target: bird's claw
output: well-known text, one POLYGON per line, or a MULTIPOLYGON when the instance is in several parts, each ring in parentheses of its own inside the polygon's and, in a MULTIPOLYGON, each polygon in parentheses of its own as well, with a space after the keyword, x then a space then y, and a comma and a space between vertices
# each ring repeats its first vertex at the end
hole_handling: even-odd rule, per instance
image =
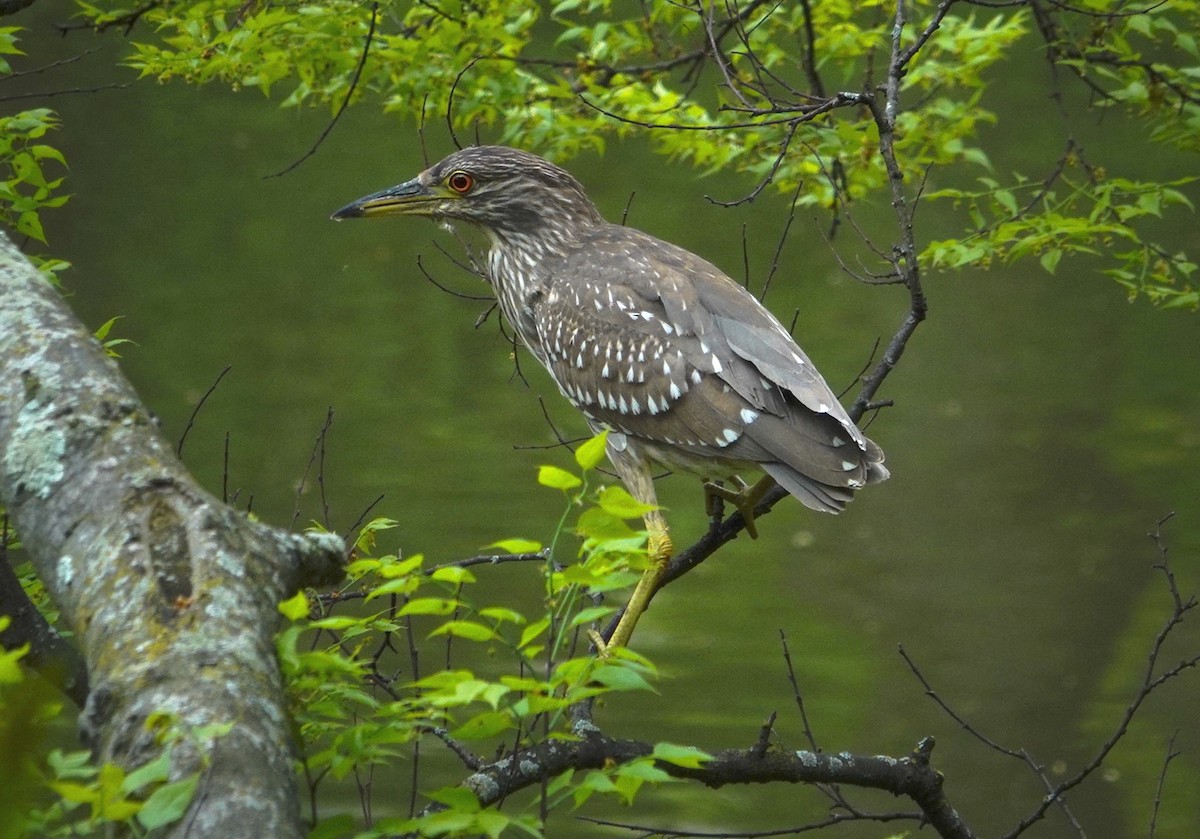
POLYGON ((727 500, 741 513, 747 534, 753 539, 758 539, 758 534, 755 518, 755 507, 775 482, 768 475, 751 487, 738 477, 732 479, 737 489, 731 489, 718 482, 705 482, 706 510, 711 517, 720 518, 722 514, 722 503, 727 500))

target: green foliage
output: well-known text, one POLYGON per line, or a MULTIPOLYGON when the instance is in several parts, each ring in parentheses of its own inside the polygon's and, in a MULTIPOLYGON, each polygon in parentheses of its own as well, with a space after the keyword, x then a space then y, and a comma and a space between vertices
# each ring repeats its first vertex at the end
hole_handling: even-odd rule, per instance
POLYGON ((1170 253, 1143 239, 1136 225, 1144 217, 1161 217, 1166 209, 1179 205, 1194 211, 1193 203, 1179 188, 1197 182, 1197 177, 1180 178, 1166 183, 1139 182, 1107 177, 1103 171, 1087 168, 1073 155, 1067 156, 1057 189, 1016 175, 1015 184, 1004 186, 992 177, 977 178, 982 190, 943 189, 925 194, 925 200, 950 200, 957 211, 965 211, 977 229, 963 238, 930 242, 922 257, 936 268, 957 268, 1036 256, 1044 269, 1053 275, 1064 254, 1105 255, 1117 264, 1104 271, 1128 289, 1131 298, 1143 293, 1167 307, 1197 306, 1200 296, 1193 283, 1197 267, 1182 250, 1170 253))
MULTIPOLYGON (((415 121, 451 115, 453 126, 564 159, 586 149, 603 150, 607 137, 647 132, 662 153, 706 172, 735 170, 791 196, 800 205, 838 210, 849 202, 891 202, 876 113, 859 105, 818 106, 835 90, 879 92, 891 57, 895 5, 881 0, 859 3, 753 4, 734 22, 708 6, 670 3, 623 5, 600 0, 564 0, 549 6, 528 2, 381 3, 377 8, 340 0, 273 6, 218 1, 154 5, 143 16, 149 25, 127 61, 146 77, 257 88, 291 107, 319 105, 333 110, 365 98, 415 121), (716 86, 694 83, 715 36, 724 39, 716 86)), ((892 136, 901 172, 910 186, 932 177, 949 184, 981 183, 984 189, 939 189, 922 199, 965 201, 972 211, 921 255, 928 267, 957 270, 1033 257, 1052 274, 1062 258, 1086 253, 1130 292, 1167 306, 1197 306, 1194 259, 1178 248, 1155 245, 1149 217, 1190 208, 1178 179, 1163 184, 1112 174, 1069 155, 1056 172, 1053 158, 1040 161, 1047 172, 1031 175, 995 173, 979 129, 999 120, 989 90, 1013 56, 1044 52, 1063 79, 1078 77, 1093 99, 1091 108, 1118 111, 1143 127, 1146 141, 1200 153, 1200 66, 1195 33, 1200 30, 1200 3, 1149 4, 1144 11, 1106 17, 1102 3, 1049 9, 953 7, 942 17, 937 2, 905 3, 908 19, 900 47, 913 51, 900 78, 901 104, 892 136)), ((84 1, 83 14, 100 24, 130 13, 128 7, 84 1)))
MULTIPOLYGON (((60 192, 65 176, 46 173, 48 169, 65 169, 66 163, 62 154, 54 147, 40 141, 48 132, 58 127, 58 117, 49 109, 40 108, 19 112, 13 115, 0 115, 0 222, 19 238, 28 237, 45 244, 46 238, 40 214, 43 209, 61 207, 69 197, 60 192)), ((52 278, 68 266, 60 260, 39 259, 34 262, 52 278)), ((13 28, 0 28, 0 54, 18 52, 13 44, 13 28)), ((7 71, 7 65, 0 59, 0 70, 7 71)))
MULTIPOLYGON (((0 649, 0 685, 10 685, 19 683, 22 679, 19 661, 29 652, 29 644, 10 650, 0 649)), ((0 615, 0 634, 11 624, 11 618, 6 615, 0 615)))
MULTIPOLYGON (((3 836, 47 839, 110 834, 115 825, 131 836, 141 836, 182 819, 194 795, 205 764, 197 772, 171 779, 172 753, 178 743, 185 742, 189 753, 207 754, 210 742, 228 732, 231 726, 215 726, 204 730, 184 731, 166 716, 148 720, 146 725, 163 747, 158 757, 130 773, 112 763, 96 765, 87 751, 65 752, 57 748, 36 759, 44 729, 64 711, 60 701, 43 697, 35 685, 27 682, 17 663, 26 650, 0 652, 0 740, 6 760, 0 772, 0 798, 6 817, 3 836)), ((9 618, 0 617, 0 632, 9 618)))
POLYGON ((113 327, 122 316, 117 316, 110 319, 100 326, 94 333, 94 337, 101 342, 106 355, 111 358, 121 358, 120 354, 116 351, 116 347, 125 344, 136 345, 131 339, 113 338, 108 337, 113 327))
MULTIPOLYGON (((580 702, 630 691, 652 691, 657 671, 649 661, 626 649, 601 660, 588 652, 586 635, 614 613, 613 607, 596 602, 602 592, 631 585, 645 561, 645 534, 630 525, 646 511, 621 488, 593 486, 594 471, 604 453, 604 434, 580 446, 575 455, 578 472, 543 465, 538 474, 539 483, 565 496, 565 511, 552 542, 560 547, 539 553, 538 541, 509 538, 495 544, 519 561, 537 560, 544 596, 540 613, 531 615, 513 603, 485 602, 488 590, 473 567, 463 563, 434 565, 421 556, 371 555, 377 538, 393 524, 384 519, 367 524, 357 542, 346 586, 326 595, 299 595, 279 605, 290 623, 279 636, 279 654, 287 680, 291 710, 304 746, 304 768, 315 804, 320 783, 367 778, 376 767, 414 760, 420 743, 438 738, 458 753, 521 749, 554 739, 573 739, 571 708, 580 702), (568 524, 572 519, 580 548, 561 558, 568 524)), ((312 836, 378 836, 412 832, 428 836, 541 835, 538 798, 507 802, 503 813, 483 804, 466 787, 421 788, 424 803, 418 812, 359 826, 344 814, 332 813, 314 826, 312 836)), ((707 757, 691 749, 661 744, 652 756, 620 766, 561 777, 546 792, 548 804, 585 801, 596 792, 630 801, 643 784, 668 780, 658 761, 694 767, 707 757)), ((487 574, 503 573, 486 563, 487 574)))

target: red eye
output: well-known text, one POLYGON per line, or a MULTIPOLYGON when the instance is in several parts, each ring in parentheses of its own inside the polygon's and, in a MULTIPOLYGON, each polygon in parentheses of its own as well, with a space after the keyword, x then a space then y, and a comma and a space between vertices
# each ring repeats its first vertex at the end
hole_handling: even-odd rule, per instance
POLYGON ((447 184, 451 190, 461 195, 467 194, 475 186, 475 180, 470 174, 460 171, 456 171, 450 175, 447 180, 447 184))

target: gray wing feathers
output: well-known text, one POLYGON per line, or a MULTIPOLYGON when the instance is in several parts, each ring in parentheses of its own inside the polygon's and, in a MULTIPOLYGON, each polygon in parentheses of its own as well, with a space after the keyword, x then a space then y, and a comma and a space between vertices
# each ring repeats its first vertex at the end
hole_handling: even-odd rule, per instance
MULTIPOLYGON (((656 350, 643 387, 681 424, 672 426, 672 443, 685 450, 735 461, 755 462, 808 507, 833 513, 842 510, 858 487, 888 478, 882 451, 857 428, 818 371, 780 323, 754 297, 705 260, 678 247, 628 229, 603 228, 593 234, 587 251, 599 248, 606 254, 601 281, 613 306, 584 310, 593 330, 606 320, 644 336, 637 344, 656 350), (668 379, 652 376, 661 358, 670 362, 670 380, 678 386, 665 395, 668 379), (688 404, 685 411, 674 410, 678 400, 688 404), (690 369, 703 376, 681 378, 690 369), (758 416, 747 422, 745 407, 758 416)), ((591 413, 620 427, 661 440, 662 413, 618 416, 601 396, 599 405, 588 405, 591 413)), ((569 357, 560 365, 550 364, 561 384, 575 375, 596 375, 591 364, 572 370, 569 357)), ((579 253, 567 257, 554 273, 572 276, 579 253)))

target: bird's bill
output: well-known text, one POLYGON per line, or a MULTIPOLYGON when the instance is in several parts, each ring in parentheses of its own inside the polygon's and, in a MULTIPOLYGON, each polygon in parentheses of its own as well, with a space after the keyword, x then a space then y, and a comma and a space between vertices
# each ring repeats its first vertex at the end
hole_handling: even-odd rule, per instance
POLYGON ((332 214, 331 219, 340 221, 344 219, 393 214, 420 214, 424 206, 444 197, 420 182, 418 178, 363 197, 343 207, 332 214))

